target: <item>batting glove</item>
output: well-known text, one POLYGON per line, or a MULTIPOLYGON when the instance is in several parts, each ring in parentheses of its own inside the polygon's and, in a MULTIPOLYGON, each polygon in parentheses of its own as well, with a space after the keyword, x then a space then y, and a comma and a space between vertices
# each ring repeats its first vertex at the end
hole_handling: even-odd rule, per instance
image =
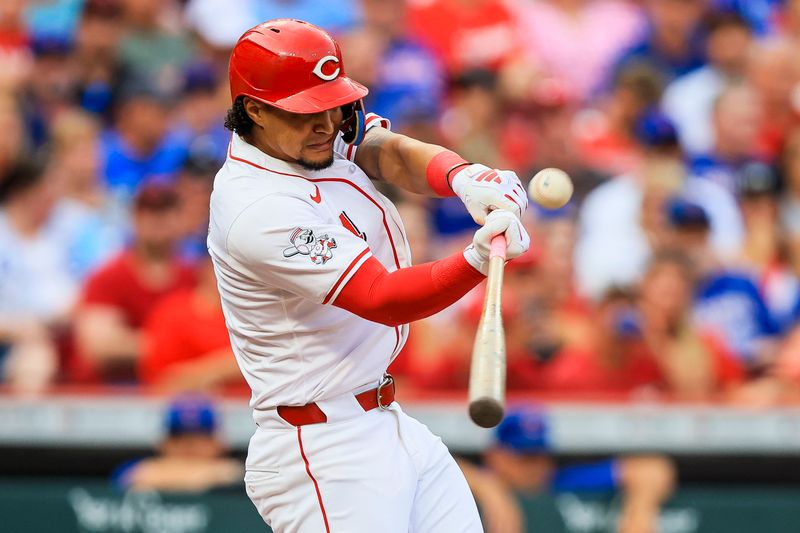
POLYGON ((464 256, 468 263, 485 275, 488 275, 490 247, 491 240, 494 236, 504 234, 507 243, 506 256, 507 261, 513 259, 527 251, 530 245, 530 239, 528 234, 520 221, 513 213, 503 210, 493 210, 486 216, 484 225, 477 230, 473 238, 473 244, 467 247, 464 252, 464 256))
POLYGON ((512 171, 492 169, 484 165, 472 164, 462 168, 451 179, 452 189, 465 205, 472 218, 479 224, 484 225, 488 214, 494 210, 504 210, 516 214, 520 219, 528 204, 528 197, 517 175, 512 171))

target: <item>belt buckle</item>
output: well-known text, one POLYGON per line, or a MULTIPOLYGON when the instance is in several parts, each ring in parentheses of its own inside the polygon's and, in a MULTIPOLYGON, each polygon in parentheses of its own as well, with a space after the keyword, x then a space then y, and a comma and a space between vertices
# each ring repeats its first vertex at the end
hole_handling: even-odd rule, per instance
POLYGON ((376 390, 377 400, 377 405, 380 410, 387 410, 390 404, 383 404, 381 400, 382 398, 382 392, 383 388, 394 384, 393 376, 389 373, 385 373, 383 378, 376 390))

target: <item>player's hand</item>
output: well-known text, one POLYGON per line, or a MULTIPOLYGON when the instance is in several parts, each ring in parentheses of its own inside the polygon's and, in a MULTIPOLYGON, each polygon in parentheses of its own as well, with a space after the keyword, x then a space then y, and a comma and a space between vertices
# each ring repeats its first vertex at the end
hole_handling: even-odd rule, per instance
POLYGON ((507 243, 506 258, 510 260, 517 257, 527 251, 530 245, 530 238, 522 224, 515 214, 505 210, 493 210, 486 216, 484 225, 477 230, 473 238, 473 243, 464 252, 465 259, 474 267, 485 275, 488 274, 490 247, 491 240, 495 235, 504 234, 507 243))
POLYGON ((458 171, 451 179, 452 189, 463 202, 473 219, 479 224, 483 225, 488 214, 494 210, 504 210, 513 213, 520 219, 528 204, 528 197, 525 190, 516 174, 512 171, 493 169, 481 164, 471 164, 458 171))

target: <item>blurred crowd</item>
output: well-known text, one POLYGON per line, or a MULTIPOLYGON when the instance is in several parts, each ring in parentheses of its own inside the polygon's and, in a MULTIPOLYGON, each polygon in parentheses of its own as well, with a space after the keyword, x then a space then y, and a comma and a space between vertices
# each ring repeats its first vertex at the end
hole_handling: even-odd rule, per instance
MULTIPOLYGON (((35 390, 55 384, 140 384, 168 391, 247 391, 230 350, 205 242, 209 194, 230 140, 222 120, 230 105, 226 67, 230 50, 243 31, 264 20, 286 16, 308 20, 334 33, 343 49, 347 74, 371 88, 365 107, 392 120, 393 130, 452 148, 469 160, 516 171, 525 181, 542 167, 559 167, 571 174, 577 191, 571 203, 556 212, 532 207, 525 217, 534 243, 530 252, 507 266, 503 300, 509 359, 508 390, 563 395, 668 398, 772 404, 800 399, 800 0, 241 0, 234 9, 224 0, 4 0, 0 9, 0 382, 19 390, 35 390)), ((413 325, 409 342, 391 369, 408 388, 461 391, 466 388, 472 340, 482 304, 481 287, 452 308, 413 325)), ((403 216, 416 264, 462 249, 476 227, 458 199, 432 199, 386 188, 403 216)))

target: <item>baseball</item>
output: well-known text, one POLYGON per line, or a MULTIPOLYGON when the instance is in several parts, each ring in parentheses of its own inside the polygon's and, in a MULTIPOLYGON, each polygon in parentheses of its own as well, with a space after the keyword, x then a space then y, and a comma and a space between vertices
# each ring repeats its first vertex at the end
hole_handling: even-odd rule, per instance
POLYGON ((574 188, 571 180, 567 173, 557 168, 545 168, 537 173, 530 182, 528 188, 528 193, 531 199, 541 206, 548 209, 557 209, 562 207, 567 204, 573 193, 574 188))

